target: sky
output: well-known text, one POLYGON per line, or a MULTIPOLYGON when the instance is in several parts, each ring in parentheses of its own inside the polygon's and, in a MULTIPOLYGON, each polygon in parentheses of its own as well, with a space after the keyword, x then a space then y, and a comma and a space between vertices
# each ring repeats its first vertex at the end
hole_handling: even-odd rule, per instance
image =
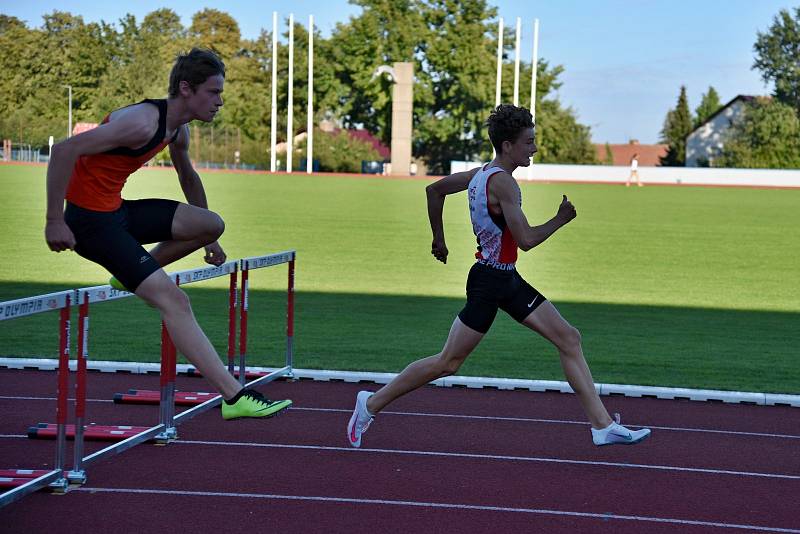
MULTIPOLYGON (((487 0, 488 4, 497 8, 506 28, 515 26, 517 17, 522 18, 521 59, 531 61, 534 17, 539 19, 539 57, 565 69, 559 80, 564 84, 556 94, 562 103, 574 110, 580 122, 591 127, 593 142, 625 143, 632 139, 645 143, 657 143, 667 111, 675 106, 681 85, 686 85, 690 108, 694 111, 709 86, 714 86, 724 104, 738 95, 762 95, 771 93, 771 88, 752 67, 754 60, 753 46, 759 32, 766 32, 780 10, 800 8, 800 1, 765 0, 602 0, 487 0)), ((29 27, 40 27, 43 15, 56 9, 82 16, 86 22, 106 21, 114 24, 128 12, 140 20, 149 12, 164 7, 173 9, 188 28, 194 13, 208 7, 226 11, 238 21, 243 38, 256 38, 263 27, 272 30, 272 11, 277 11, 284 30, 286 17, 293 12, 296 21, 307 26, 310 13, 323 37, 329 37, 336 26, 359 14, 362 9, 343 0, 234 1, 140 0, 132 4, 92 0, 31 0, 23 1, 0 0, 0 12, 26 21, 29 27)), ((530 80, 520 80, 520 88, 530 86, 530 80)), ((504 101, 510 101, 513 95, 504 95, 504 101)), ((486 68, 495 71, 494 62, 486 68)))

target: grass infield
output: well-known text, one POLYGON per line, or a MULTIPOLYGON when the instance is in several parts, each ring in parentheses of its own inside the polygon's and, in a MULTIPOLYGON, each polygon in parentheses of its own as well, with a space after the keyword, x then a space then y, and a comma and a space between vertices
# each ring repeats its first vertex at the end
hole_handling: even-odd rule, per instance
MULTIPOLYGON (((800 223, 800 191, 687 187, 629 188, 605 185, 522 183, 523 207, 532 225, 552 217, 563 193, 575 203, 579 217, 535 250, 520 254, 519 273, 546 295, 582 334, 586 356, 597 382, 793 393, 800 393, 800 274, 800 248, 795 232, 800 223)), ((446 266, 432 260, 424 190, 427 180, 389 180, 328 176, 204 173, 203 178, 211 207, 225 217, 226 231, 221 242, 230 258, 297 249, 295 364, 299 367, 397 372, 413 360, 439 351, 454 317, 463 305, 465 277, 473 258, 474 243, 464 194, 449 197, 445 209, 445 228, 450 257, 446 266)), ((106 272, 72 253, 52 254, 43 240, 45 167, 0 166, 0 226, 5 260, 0 265, 0 301, 107 282, 106 272)), ((459 374, 563 380, 555 348, 501 313, 490 332, 459 374)), ((93 307, 89 357, 97 360, 158 361, 158 315, 139 301, 127 299, 93 307)), ((286 265, 254 271, 251 278, 250 361, 253 365, 279 365, 284 347, 286 265)), ((55 313, 0 323, 0 355, 55 357, 57 349, 55 313)), ((226 354, 227 277, 187 287, 198 319, 222 354, 226 354)), ((183 200, 174 171, 147 170, 134 174, 125 190, 126 198, 162 197, 183 200)), ((201 266, 203 257, 198 253, 169 267, 168 271, 201 266)))

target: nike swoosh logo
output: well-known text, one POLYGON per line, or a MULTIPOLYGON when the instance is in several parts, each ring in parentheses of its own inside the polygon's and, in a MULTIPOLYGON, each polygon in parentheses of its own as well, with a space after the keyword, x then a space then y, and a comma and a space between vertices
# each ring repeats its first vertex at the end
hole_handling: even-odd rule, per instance
POLYGON ((535 297, 533 301, 532 301, 526 306, 529 308, 531 308, 538 299, 538 295, 537 297, 535 297))

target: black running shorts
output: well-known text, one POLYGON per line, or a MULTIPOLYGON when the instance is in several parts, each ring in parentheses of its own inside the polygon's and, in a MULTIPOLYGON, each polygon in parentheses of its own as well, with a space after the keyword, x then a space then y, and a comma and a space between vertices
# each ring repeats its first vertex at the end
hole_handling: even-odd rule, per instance
POLYGON ((523 322, 546 298, 522 278, 516 270, 500 270, 476 262, 471 269, 468 276, 466 289, 467 295, 467 303, 458 316, 465 325, 481 333, 486 333, 494 321, 498 308, 502 309, 518 322, 523 322))
POLYGON ((172 222, 179 202, 155 198, 131 201, 124 200, 120 208, 112 212, 101 212, 82 208, 68 202, 65 212, 65 221, 73 233, 76 240, 75 250, 79 255, 104 267, 132 292, 149 276, 161 267, 141 245, 172 240, 172 222))

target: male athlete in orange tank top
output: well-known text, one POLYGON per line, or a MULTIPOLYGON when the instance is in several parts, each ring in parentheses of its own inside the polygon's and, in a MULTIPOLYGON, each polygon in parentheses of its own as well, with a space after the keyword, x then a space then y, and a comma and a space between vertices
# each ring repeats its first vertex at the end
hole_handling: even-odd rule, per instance
POLYGON ((170 280, 163 267, 201 248, 205 248, 205 260, 212 265, 221 265, 227 258, 218 240, 224 230, 224 222, 219 215, 209 210, 203 185, 189 158, 189 121, 211 122, 221 106, 225 72, 224 64, 213 52, 199 48, 178 57, 170 75, 169 98, 162 100, 148 100, 112 111, 97 128, 55 144, 47 173, 47 209, 45 237, 50 249, 57 252, 70 249, 107 269, 117 282, 159 310, 176 347, 224 397, 222 413, 225 419, 244 417, 269 417, 289 407, 292 401, 270 401, 257 392, 245 389, 229 374, 195 319, 187 295, 170 280), (187 203, 161 199, 123 200, 121 192, 128 177, 167 145, 187 203), (149 252, 142 244, 157 243, 149 252))

